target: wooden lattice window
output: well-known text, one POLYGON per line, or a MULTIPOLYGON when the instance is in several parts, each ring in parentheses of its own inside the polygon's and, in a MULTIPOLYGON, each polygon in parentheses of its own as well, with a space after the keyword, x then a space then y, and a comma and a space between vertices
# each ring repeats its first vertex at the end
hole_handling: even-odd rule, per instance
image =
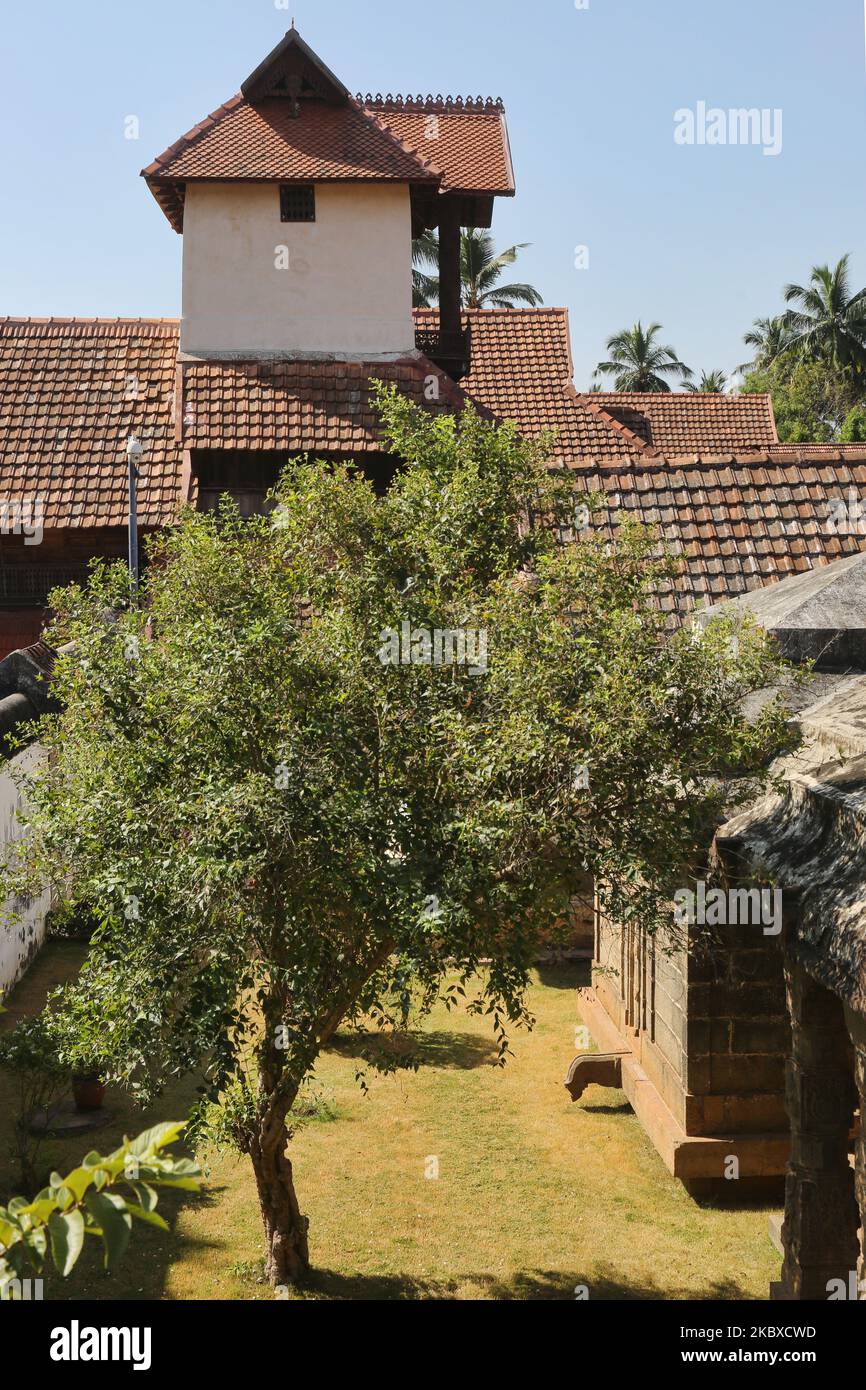
POLYGON ((313 185, 302 185, 288 184, 280 186, 280 206, 282 222, 315 222, 316 218, 315 201, 315 190, 313 185))

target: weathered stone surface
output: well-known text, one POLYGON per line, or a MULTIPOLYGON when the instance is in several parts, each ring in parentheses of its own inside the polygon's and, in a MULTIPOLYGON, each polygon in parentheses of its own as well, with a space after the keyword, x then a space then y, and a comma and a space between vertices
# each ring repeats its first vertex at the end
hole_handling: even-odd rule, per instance
POLYGON ((697 616, 704 626, 711 618, 736 612, 749 613, 768 631, 776 635, 786 659, 800 664, 810 659, 815 660, 819 669, 866 668, 866 555, 860 554, 819 566, 806 573, 793 575, 743 595, 716 608, 705 610, 697 616))
POLYGON ((564 1084, 574 1102, 580 1098, 588 1085, 593 1084, 616 1089, 621 1088, 622 1078, 622 1053, 587 1053, 576 1058, 571 1064, 564 1084))

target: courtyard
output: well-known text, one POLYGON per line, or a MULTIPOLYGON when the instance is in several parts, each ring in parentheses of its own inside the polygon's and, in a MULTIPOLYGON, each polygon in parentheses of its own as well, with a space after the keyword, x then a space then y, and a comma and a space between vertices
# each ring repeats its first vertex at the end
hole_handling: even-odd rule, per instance
MULTIPOLYGON (((314 1113, 291 1145, 301 1206, 309 1217, 313 1276, 292 1298, 327 1300, 537 1300, 764 1299, 779 1262, 767 1236, 767 1210, 696 1203, 667 1171, 621 1093, 592 1087, 573 1105, 561 1084, 574 1053, 577 989, 588 980, 588 965, 542 966, 534 972, 529 1001, 537 1026, 512 1037, 513 1057, 500 1069, 487 1022, 460 1011, 433 1010, 413 1044, 422 1062, 418 1071, 385 1076, 369 1070, 366 1095, 355 1080, 365 1041, 340 1034, 317 1067, 314 1113)), ((275 1296, 262 1275, 260 1216, 249 1162, 211 1155, 203 1196, 161 1205, 174 1231, 170 1237, 142 1227, 128 1256, 110 1276, 100 1270, 96 1241, 66 1283, 46 1279, 45 1299, 270 1300, 275 1296)), ((73 1166, 89 1142, 104 1150, 162 1118, 182 1118, 195 1096, 195 1077, 168 1088, 158 1109, 143 1115, 113 1093, 106 1098, 112 1124, 89 1139, 48 1144, 39 1158, 43 1168, 73 1166)), ((75 943, 51 942, 11 997, 0 1027, 40 1008, 47 989, 74 974, 83 952, 75 943)), ((8 1148, 13 1099, 6 1076, 0 1079, 0 1113, 4 1113, 0 1194, 15 1190, 8 1148)))

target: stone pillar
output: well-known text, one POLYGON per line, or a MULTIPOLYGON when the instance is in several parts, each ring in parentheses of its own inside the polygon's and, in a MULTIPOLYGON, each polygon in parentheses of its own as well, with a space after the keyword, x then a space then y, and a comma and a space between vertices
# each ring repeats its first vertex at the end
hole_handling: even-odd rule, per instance
POLYGON ((842 1280, 847 1288, 860 1254, 858 1231, 860 1220, 849 1156, 849 1139, 857 1098, 854 1084, 851 1046, 841 1000, 820 985, 786 952, 786 984, 792 1027, 792 1053, 786 1072, 786 1101, 791 1124, 792 1146, 786 1181, 785 1217, 782 1234, 785 1251, 781 1285, 773 1288, 773 1297, 796 1300, 827 1300, 829 1280, 842 1280))

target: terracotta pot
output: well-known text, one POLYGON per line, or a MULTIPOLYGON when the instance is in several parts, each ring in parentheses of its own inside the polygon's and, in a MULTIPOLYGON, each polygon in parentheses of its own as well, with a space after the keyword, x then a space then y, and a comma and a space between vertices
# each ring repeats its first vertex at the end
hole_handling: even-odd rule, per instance
POLYGON ((73 1076, 72 1083, 73 1096, 77 1111, 82 1112, 91 1112, 101 1109, 106 1091, 106 1087, 96 1074, 73 1076))

